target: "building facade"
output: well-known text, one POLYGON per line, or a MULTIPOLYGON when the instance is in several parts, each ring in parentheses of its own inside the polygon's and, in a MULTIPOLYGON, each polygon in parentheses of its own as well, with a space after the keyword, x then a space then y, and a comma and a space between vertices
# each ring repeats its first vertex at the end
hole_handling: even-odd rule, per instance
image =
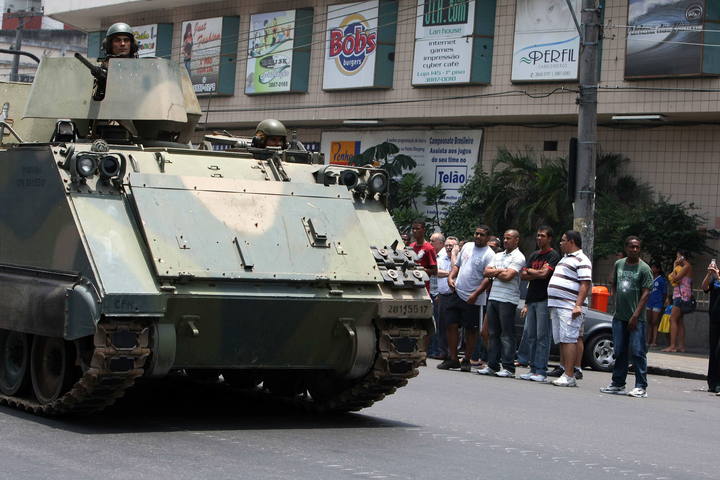
MULTIPOLYGON (((46 0, 45 14, 90 33, 89 52, 96 50, 104 29, 117 20, 150 29, 145 36, 167 45, 162 54, 187 64, 205 113, 200 125, 248 134, 262 118, 278 118, 338 161, 386 136, 412 144, 425 163, 428 178, 452 179, 453 168, 465 166, 468 173, 476 160, 488 169, 499 147, 517 152, 530 151, 550 157, 567 155, 570 137, 576 136, 578 38, 565 0, 379 0, 345 4, 325 0, 171 1, 88 1, 46 0), (457 137, 464 148, 446 148, 457 137), (438 168, 438 162, 447 163, 450 169, 438 168)), ((720 229, 720 171, 718 167, 720 104, 720 37, 719 0, 605 0, 601 2, 603 30, 598 108, 600 150, 630 157, 628 170, 674 202, 694 202, 707 219, 707 228, 720 229)))

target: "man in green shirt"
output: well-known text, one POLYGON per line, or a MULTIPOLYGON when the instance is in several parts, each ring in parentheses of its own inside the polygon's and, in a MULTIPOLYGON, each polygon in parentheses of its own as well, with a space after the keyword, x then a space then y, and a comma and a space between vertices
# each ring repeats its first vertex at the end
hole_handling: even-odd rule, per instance
POLYGON ((615 261, 612 288, 614 293, 615 309, 613 320, 613 335, 615 362, 611 384, 601 389, 601 393, 620 394, 641 398, 647 397, 647 384, 646 332, 645 307, 654 280, 650 267, 640 258, 641 240, 635 236, 629 236, 625 241, 626 258, 615 261), (635 370, 635 388, 625 393, 625 383, 628 371, 629 356, 631 357, 635 370))

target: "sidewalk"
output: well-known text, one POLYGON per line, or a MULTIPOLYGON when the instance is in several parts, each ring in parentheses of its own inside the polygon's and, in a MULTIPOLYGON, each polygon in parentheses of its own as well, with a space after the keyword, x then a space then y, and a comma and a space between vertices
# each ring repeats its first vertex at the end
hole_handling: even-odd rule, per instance
POLYGON ((684 353, 664 353, 657 351, 649 351, 647 354, 648 368, 648 374, 660 375, 701 380, 706 380, 708 361, 708 355, 684 353))

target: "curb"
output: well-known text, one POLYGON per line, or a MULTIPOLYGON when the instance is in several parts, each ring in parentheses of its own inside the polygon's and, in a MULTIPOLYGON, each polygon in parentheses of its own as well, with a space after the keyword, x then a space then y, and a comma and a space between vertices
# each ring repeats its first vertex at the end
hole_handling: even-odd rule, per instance
POLYGON ((682 378, 696 380, 706 380, 707 378, 705 374, 696 373, 660 367, 647 366, 647 373, 649 374, 672 377, 678 378, 682 378))

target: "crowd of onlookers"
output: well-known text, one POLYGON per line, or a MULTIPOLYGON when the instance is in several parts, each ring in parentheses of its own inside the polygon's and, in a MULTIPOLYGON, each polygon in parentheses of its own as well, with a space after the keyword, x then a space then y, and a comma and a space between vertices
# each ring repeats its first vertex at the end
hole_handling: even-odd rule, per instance
MULTIPOLYGON (((581 234, 573 230, 566 231, 559 237, 559 251, 554 249, 555 234, 549 226, 539 226, 535 236, 537 249, 526 257, 519 248, 521 238, 519 230, 509 229, 498 239, 486 224, 476 227, 472 240, 464 241, 436 232, 426 241, 426 227, 421 219, 412 224, 412 239, 407 240, 431 279, 426 286, 432 298, 436 332, 425 345, 429 357, 442 360, 436 367, 443 370, 456 369, 481 375, 514 378, 541 383, 556 377, 551 383, 563 387, 574 387, 582 377, 583 335, 583 320, 587 310, 592 280, 592 261, 583 253, 581 234), (552 342, 559 345, 560 365, 551 371, 548 366, 552 342), (518 313, 525 323, 519 346, 516 342, 515 325, 518 313), (521 282, 528 282, 523 307, 518 311, 521 300, 521 282), (529 367, 529 371, 516 376, 518 366, 529 367)), ((642 240, 632 235, 625 240, 623 253, 616 261, 609 281, 614 305, 613 323, 614 365, 611 383, 601 392, 639 397, 647 397, 647 349, 656 347, 658 326, 665 311, 669 317, 670 344, 663 352, 682 352, 686 349, 683 315, 694 310, 692 291, 692 268, 684 251, 678 251, 672 272, 665 278, 660 263, 652 261, 650 266, 642 258, 642 240), (627 391, 625 386, 630 362, 635 367, 635 387, 627 391)), ((708 373, 708 388, 720 395, 720 272, 713 259, 702 283, 703 290, 710 292, 710 355, 708 373)))

